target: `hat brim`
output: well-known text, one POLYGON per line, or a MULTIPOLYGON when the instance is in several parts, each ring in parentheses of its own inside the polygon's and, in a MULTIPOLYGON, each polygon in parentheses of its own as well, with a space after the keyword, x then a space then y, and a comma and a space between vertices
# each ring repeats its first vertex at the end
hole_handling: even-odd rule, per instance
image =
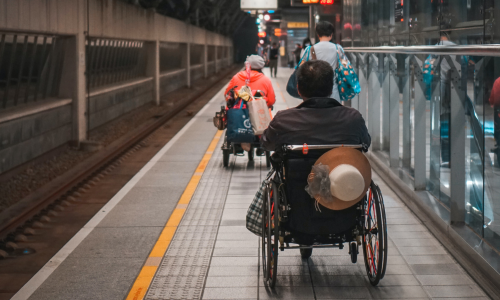
MULTIPOLYGON (((325 201, 319 194, 314 197, 320 205, 328 209, 335 210, 342 210, 353 206, 363 199, 367 192, 371 182, 371 177, 372 177, 370 164, 367 158, 358 150, 346 147, 340 147, 331 150, 322 155, 316 162, 315 165, 321 164, 329 166, 330 171, 341 164, 346 164, 354 166, 362 174, 365 185, 362 194, 357 198, 351 201, 344 201, 332 196, 333 201, 325 201)), ((312 179, 312 176, 308 177, 312 179)))

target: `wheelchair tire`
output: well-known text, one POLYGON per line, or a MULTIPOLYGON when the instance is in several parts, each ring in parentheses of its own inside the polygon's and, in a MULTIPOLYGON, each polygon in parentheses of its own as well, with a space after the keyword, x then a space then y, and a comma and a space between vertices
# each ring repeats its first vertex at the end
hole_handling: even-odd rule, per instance
POLYGON ((382 268, 381 279, 384 278, 386 271, 387 260, 388 250, 388 246, 387 248, 388 243, 387 238, 388 238, 387 229, 387 225, 385 207, 382 194, 380 188, 376 185, 375 185, 377 193, 378 193, 379 197, 379 202, 381 207, 382 217, 382 221, 384 225, 385 223, 384 229, 385 227, 384 238, 384 246, 385 244, 384 251, 384 258, 383 256, 384 261, 382 265, 383 269, 382 268))
POLYGON ((301 248, 300 250, 301 258, 303 259, 307 259, 311 257, 313 250, 312 246, 311 248, 301 248))
POLYGON ((356 263, 357 262, 358 248, 357 243, 353 242, 354 243, 350 243, 350 245, 349 252, 351 257, 351 261, 352 263, 356 263))
POLYGON ((379 282, 385 272, 387 260, 386 251, 387 253, 387 230, 386 226, 384 207, 380 199, 378 187, 372 182, 368 191, 368 196, 365 198, 363 207, 364 211, 363 238, 363 253, 367 274, 371 285, 376 286, 379 282))
POLYGON ((271 167, 270 153, 269 151, 265 151, 266 161, 266 167, 269 168, 271 167))
POLYGON ((223 151, 223 165, 224 167, 228 167, 229 165, 229 163, 230 151, 225 149, 223 151))
POLYGON ((268 283, 269 287, 274 288, 276 282, 277 266, 277 261, 278 239, 272 237, 278 226, 273 227, 274 220, 273 215, 272 186, 268 186, 266 189, 263 201, 262 214, 262 234, 261 243, 263 275, 264 283, 268 283))
POLYGON ((250 149, 248 152, 248 159, 249 161, 253 161, 254 159, 254 155, 255 149, 252 145, 250 149))

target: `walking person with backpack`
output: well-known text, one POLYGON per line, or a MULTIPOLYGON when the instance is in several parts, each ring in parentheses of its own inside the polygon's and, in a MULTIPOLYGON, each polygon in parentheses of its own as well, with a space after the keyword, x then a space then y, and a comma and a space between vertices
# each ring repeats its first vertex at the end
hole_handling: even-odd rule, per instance
POLYGON ((274 75, 275 79, 277 75, 278 59, 278 53, 279 47, 278 49, 277 43, 273 43, 272 46, 272 47, 269 52, 269 65, 270 69, 271 77, 273 76, 273 69, 274 71, 274 75))

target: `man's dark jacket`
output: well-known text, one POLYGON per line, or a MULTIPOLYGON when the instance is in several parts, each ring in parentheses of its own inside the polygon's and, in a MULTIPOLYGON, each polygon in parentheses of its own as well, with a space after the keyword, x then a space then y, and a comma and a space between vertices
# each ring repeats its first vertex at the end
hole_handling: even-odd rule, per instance
POLYGON ((309 145, 336 144, 365 144, 370 147, 371 139, 362 116, 356 109, 343 106, 333 98, 312 98, 305 101, 296 107, 285 110, 279 111, 263 134, 261 140, 262 145, 267 150, 273 151, 284 144, 295 145, 301 145, 305 143, 309 145))

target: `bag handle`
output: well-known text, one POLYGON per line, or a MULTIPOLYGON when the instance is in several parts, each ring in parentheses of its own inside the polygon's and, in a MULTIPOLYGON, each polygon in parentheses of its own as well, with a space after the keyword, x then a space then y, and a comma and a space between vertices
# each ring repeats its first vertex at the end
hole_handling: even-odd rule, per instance
POLYGON ((302 63, 303 60, 306 56, 307 54, 307 60, 309 60, 309 53, 311 46, 307 47, 304 51, 304 54, 300 59, 296 67, 294 68, 297 69, 299 68, 302 63))
POLYGON ((314 47, 312 46, 311 45, 311 50, 312 60, 317 60, 317 59, 314 47))

